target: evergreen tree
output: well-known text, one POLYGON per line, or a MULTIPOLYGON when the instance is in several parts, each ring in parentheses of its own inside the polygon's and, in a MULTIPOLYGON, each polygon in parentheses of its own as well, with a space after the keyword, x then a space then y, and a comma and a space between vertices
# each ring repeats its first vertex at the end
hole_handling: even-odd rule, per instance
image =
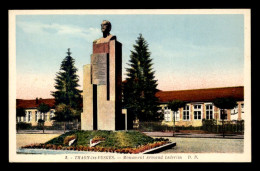
POLYGON ((80 119, 80 115, 82 108, 81 104, 82 102, 82 98, 81 93, 82 91, 77 89, 79 86, 78 82, 79 80, 78 75, 76 75, 77 70, 74 65, 75 61, 70 55, 71 55, 70 49, 69 48, 67 54, 69 55, 65 57, 61 64, 60 70, 56 75, 55 83, 55 87, 56 91, 52 92, 52 96, 54 96, 55 100, 55 104, 56 108, 55 115, 56 116, 51 119, 58 121, 63 121, 64 123, 68 121, 72 121, 74 119, 80 119))
POLYGON ((154 72, 152 68, 152 60, 150 57, 151 54, 148 49, 148 44, 141 34, 136 41, 136 45, 133 45, 134 50, 131 51, 129 68, 126 69, 127 73, 127 77, 125 82, 123 84, 123 96, 124 94, 123 103, 124 107, 128 108, 133 114, 135 118, 141 121, 150 121, 157 120, 161 119, 158 110, 159 110, 158 105, 158 99, 155 95, 157 91, 157 80, 155 80, 154 72))

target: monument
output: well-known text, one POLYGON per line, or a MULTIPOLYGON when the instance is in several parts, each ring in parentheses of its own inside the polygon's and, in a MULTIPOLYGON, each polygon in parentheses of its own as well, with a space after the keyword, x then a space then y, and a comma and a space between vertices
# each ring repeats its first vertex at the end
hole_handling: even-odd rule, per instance
POLYGON ((116 40, 116 36, 110 35, 111 28, 111 24, 108 20, 104 20, 101 25, 101 30, 104 36, 99 39, 93 41, 93 53, 91 56, 91 64, 83 65, 83 112, 81 115, 81 130, 121 130, 125 128, 125 115, 122 114, 121 104, 122 98, 121 84, 122 82, 122 44, 116 40))

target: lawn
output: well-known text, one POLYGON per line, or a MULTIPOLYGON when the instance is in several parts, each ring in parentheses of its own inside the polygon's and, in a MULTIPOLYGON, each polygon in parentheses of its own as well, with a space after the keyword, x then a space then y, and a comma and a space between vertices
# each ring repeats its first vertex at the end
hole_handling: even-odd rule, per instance
POLYGON ((59 136, 45 143, 45 144, 64 145, 64 141, 65 137, 69 136, 74 135, 77 137, 77 141, 72 145, 75 146, 80 146, 80 145, 84 146, 88 146, 91 138, 92 139, 93 139, 97 137, 101 137, 105 139, 105 141, 96 146, 105 147, 124 148, 128 147, 133 148, 142 145, 150 143, 153 143, 155 140, 153 138, 142 133, 137 131, 72 131, 67 133, 66 133, 59 136))

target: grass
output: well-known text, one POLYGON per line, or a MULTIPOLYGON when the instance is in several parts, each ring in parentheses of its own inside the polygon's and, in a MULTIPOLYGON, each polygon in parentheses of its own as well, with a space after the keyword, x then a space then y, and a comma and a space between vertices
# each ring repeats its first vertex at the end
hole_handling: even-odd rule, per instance
POLYGON ((101 137, 105 138, 105 141, 97 145, 97 147, 103 147, 124 148, 132 148, 137 147, 141 145, 145 145, 146 144, 155 142, 156 140, 138 131, 103 131, 99 130, 95 131, 74 131, 68 132, 59 136, 59 137, 54 138, 44 144, 49 144, 66 146, 64 143, 64 139, 69 136, 75 135, 78 138, 72 146, 81 146, 79 145, 85 146, 89 146, 90 139, 92 139, 95 137, 101 137))

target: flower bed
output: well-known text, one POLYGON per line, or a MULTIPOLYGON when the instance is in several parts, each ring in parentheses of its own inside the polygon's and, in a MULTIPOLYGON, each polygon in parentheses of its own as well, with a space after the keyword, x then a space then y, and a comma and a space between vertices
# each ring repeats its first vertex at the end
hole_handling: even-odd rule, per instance
POLYGON ((105 147, 98 147, 100 146, 93 147, 80 145, 78 146, 66 146, 50 144, 44 144, 42 143, 38 144, 34 144, 23 146, 22 148, 40 149, 44 149, 61 150, 67 150, 86 151, 103 152, 122 153, 126 153, 135 154, 143 152, 147 150, 161 146, 165 144, 169 143, 169 141, 157 141, 153 143, 149 143, 145 145, 141 145, 137 147, 133 148, 123 148, 105 147))
POLYGON ((70 131, 48 141, 48 142, 40 144, 33 144, 21 147, 23 148, 40 149, 63 150, 91 151, 100 152, 105 152, 126 153, 139 153, 161 146, 165 144, 170 143, 168 139, 162 138, 153 138, 144 134, 144 133, 137 131, 106 131, 98 130, 96 131, 70 131), (70 142, 74 140, 71 144, 70 142))

